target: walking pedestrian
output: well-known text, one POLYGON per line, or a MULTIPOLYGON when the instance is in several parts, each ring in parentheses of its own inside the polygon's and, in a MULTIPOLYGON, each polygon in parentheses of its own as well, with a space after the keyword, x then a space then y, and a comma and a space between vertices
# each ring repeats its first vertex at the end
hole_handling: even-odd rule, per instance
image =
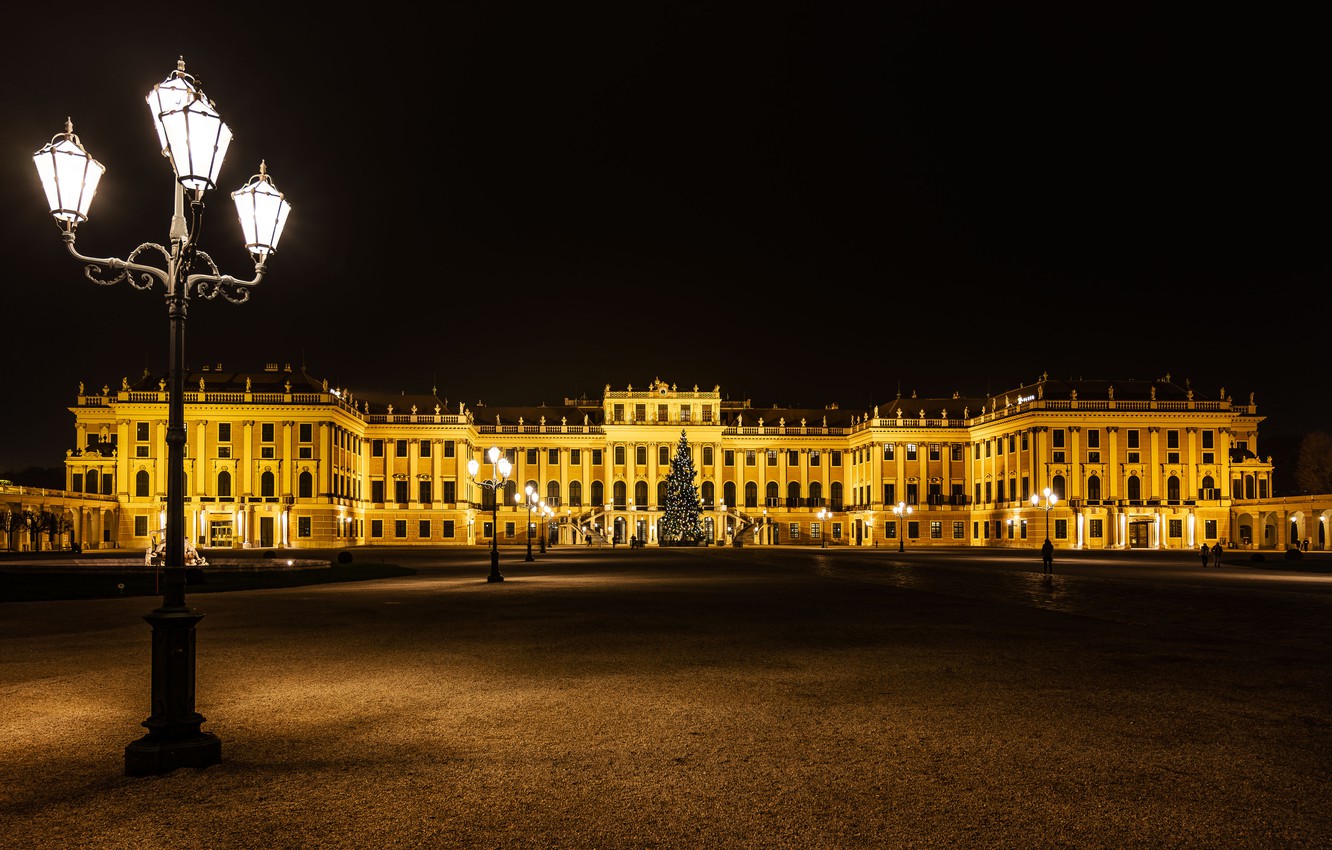
POLYGON ((1213 565, 1218 568, 1221 566, 1222 551, 1222 543, 1219 541, 1213 545, 1212 553, 1213 565))
POLYGON ((1209 565, 1209 561, 1210 549, 1207 543, 1203 543, 1200 548, 1202 567, 1206 569, 1209 565))

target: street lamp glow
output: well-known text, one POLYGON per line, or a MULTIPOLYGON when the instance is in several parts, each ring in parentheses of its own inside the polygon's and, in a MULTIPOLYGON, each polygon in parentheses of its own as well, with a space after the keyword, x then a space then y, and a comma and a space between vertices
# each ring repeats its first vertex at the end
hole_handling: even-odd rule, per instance
POLYGON ((1049 511, 1059 502, 1059 497, 1050 488, 1046 487, 1041 494, 1033 494, 1031 497, 1031 502, 1033 506, 1044 510, 1046 517, 1045 541, 1049 542, 1049 511))
POLYGON ((475 457, 470 459, 467 466, 470 476, 476 484, 492 492, 492 500, 491 570, 487 582, 502 582, 504 578, 499 570, 499 561, 497 544, 498 532, 497 512, 500 494, 511 472, 512 466, 506 456, 502 456, 498 446, 492 446, 486 453, 492 467, 492 476, 487 479, 479 479, 480 465, 475 457))

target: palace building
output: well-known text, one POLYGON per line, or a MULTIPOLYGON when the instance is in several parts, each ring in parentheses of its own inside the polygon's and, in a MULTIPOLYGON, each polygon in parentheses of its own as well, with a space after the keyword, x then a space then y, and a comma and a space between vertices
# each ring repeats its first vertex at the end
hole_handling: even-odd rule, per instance
MULTIPOLYGON (((553 406, 467 406, 430 393, 393 395, 334 387, 303 370, 273 363, 255 372, 190 371, 184 401, 187 432, 184 491, 187 535, 202 546, 288 548, 364 545, 461 546, 520 543, 537 534, 555 545, 640 539, 656 545, 669 465, 683 433, 691 450, 706 537, 712 544, 851 546, 982 546, 1038 549, 1047 535, 1058 548, 1198 548, 1203 542, 1267 548, 1302 532, 1283 512, 1263 507, 1271 494, 1272 464, 1258 457, 1258 414, 1252 397, 1238 405, 1223 391, 1212 398, 1171 380, 1038 380, 997 394, 891 398, 870 409, 769 407, 729 399, 720 388, 681 387, 659 380, 553 406), (487 453, 495 445, 513 466, 499 499, 469 474, 468 460, 479 460, 481 480, 497 475, 487 453), (529 511, 524 494, 529 485, 550 510, 529 511)), ((81 386, 74 407, 75 444, 64 461, 71 500, 73 538, 86 547, 145 548, 165 525, 167 396, 165 377, 146 375, 89 393, 81 386)))

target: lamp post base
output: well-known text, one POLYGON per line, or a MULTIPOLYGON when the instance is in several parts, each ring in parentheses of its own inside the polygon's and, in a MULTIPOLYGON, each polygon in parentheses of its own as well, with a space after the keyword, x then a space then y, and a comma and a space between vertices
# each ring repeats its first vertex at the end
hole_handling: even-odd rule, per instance
POLYGON ((125 747, 125 774, 129 776, 161 775, 182 767, 205 768, 221 762, 221 741, 216 735, 199 730, 205 718, 194 710, 195 686, 195 628, 203 615, 192 609, 165 606, 143 617, 152 627, 152 715, 142 723, 150 732, 125 747))
POLYGON ((500 572, 499 567, 499 561, 497 549, 492 549, 491 554, 491 569, 488 578, 488 582, 501 582, 505 579, 500 572))

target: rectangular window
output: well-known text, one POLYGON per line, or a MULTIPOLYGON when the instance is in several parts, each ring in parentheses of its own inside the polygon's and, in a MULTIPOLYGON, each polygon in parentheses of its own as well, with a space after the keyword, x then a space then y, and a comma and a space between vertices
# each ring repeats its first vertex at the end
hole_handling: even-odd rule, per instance
POLYGON ((798 467, 800 462, 799 459, 799 450, 787 450, 787 457, 786 462, 789 467, 798 467))
POLYGON ((1127 454, 1127 463, 1133 464, 1140 463, 1140 452, 1134 451, 1129 451, 1127 454))
POLYGON ((573 448, 575 449, 570 449, 570 465, 577 466, 581 464, 581 449, 573 448))
POLYGON ((218 423, 218 442, 226 443, 231 441, 231 423, 226 422, 218 423))
POLYGON ((384 441, 381 439, 373 439, 371 442, 371 457, 384 457, 384 441))
POLYGON ((942 539, 942 521, 930 521, 929 526, 931 539, 942 539))
POLYGON ((706 423, 712 422, 713 416, 713 406, 710 404, 702 404, 702 421, 706 423))
POLYGON ((918 504, 918 490, 919 486, 917 482, 907 482, 906 487, 906 503, 910 505, 914 505, 918 504))
POLYGON ((756 466, 756 459, 757 461, 756 451, 752 450, 747 450, 745 460, 747 466, 751 467, 756 466))
MULTIPOLYGON (((963 459, 963 446, 960 444, 953 444, 950 448, 950 457, 953 462, 961 462, 963 459)), ((1024 434, 1024 441, 1025 439, 1025 432, 1024 434)))
POLYGON ((313 459, 313 446, 298 446, 298 458, 303 459, 313 459))
POLYGON ((385 482, 382 480, 371 480, 371 502, 376 503, 384 503, 385 482))
POLYGON ((455 503, 457 501, 456 496, 456 483, 453 481, 443 481, 441 484, 441 501, 447 504, 455 503))
POLYGON ((298 436, 299 442, 306 443, 312 442, 312 423, 300 423, 298 427, 298 436))
POLYGON ((618 403, 613 406, 613 422, 623 422, 624 418, 624 404, 618 403))
POLYGON ((1068 519, 1056 519, 1053 524, 1054 528, 1054 535, 1056 540, 1063 540, 1067 539, 1068 519))
POLYGON ((639 466, 646 466, 647 462, 647 447, 641 445, 635 447, 635 463, 639 466))
POLYGON ((526 464, 534 466, 538 463, 538 450, 534 448, 530 448, 525 451, 525 458, 526 464))
POLYGON ((275 446, 261 446, 261 459, 274 459, 275 455, 275 446))
POLYGON ((1204 430, 1201 432, 1202 438, 1202 448, 1206 449, 1210 449, 1214 448, 1214 432, 1211 430, 1204 430))
POLYGON ((146 422, 136 422, 136 440, 143 442, 150 440, 150 423, 146 422))
POLYGON ((83 492, 83 473, 73 473, 71 476, 71 490, 74 492, 83 492))
POLYGON ((445 458, 451 458, 455 457, 455 445, 454 441, 443 441, 443 454, 445 458))
POLYGON ((405 439, 399 439, 394 441, 394 452, 396 457, 406 457, 408 454, 408 441, 405 439))
POLYGON ((683 424, 691 421, 691 408, 687 405, 682 405, 680 408, 680 420, 683 424))
POLYGON ((907 539, 914 540, 919 539, 919 521, 909 521, 906 525, 906 529, 907 539))
POLYGON ((1052 429, 1052 446, 1058 448, 1063 448, 1065 445, 1065 433, 1064 429, 1052 429))
POLYGON ((614 465, 621 466, 625 464, 625 446, 614 446, 614 465))
POLYGON ((884 535, 886 539, 894 540, 897 539, 898 533, 898 524, 896 521, 885 524, 885 533, 884 535))
POLYGON ((559 456, 560 449, 556 448, 548 449, 548 464, 552 466, 558 466, 560 461, 559 456))
POLYGON ((714 451, 712 446, 708 445, 703 447, 702 456, 702 462, 704 466, 710 466, 714 465, 714 451))
POLYGON ((1208 540, 1216 540, 1217 536, 1218 524, 1217 520, 1212 519, 1204 520, 1204 538, 1208 540))
POLYGON ((143 515, 134 516, 134 535, 138 537, 145 537, 148 533, 148 517, 143 515))
POLYGON ((135 458, 146 458, 150 457, 150 446, 146 445, 137 445, 135 448, 135 458))
POLYGON ((1176 451, 1167 452, 1167 463, 1172 464, 1176 464, 1180 463, 1180 452, 1176 451))
POLYGON ((906 461, 911 462, 915 462, 917 459, 917 448, 916 444, 906 444, 906 461))
POLYGON ((777 450, 768 450, 766 464, 771 467, 776 467, 778 460, 778 454, 777 450))
POLYGON ((422 539, 429 539, 431 536, 431 524, 430 520, 423 519, 418 521, 418 537, 422 539))
POLYGON ((310 538, 312 535, 312 518, 309 516, 301 516, 297 518, 297 536, 300 538, 310 538))
POLYGON ((1140 431, 1136 429, 1129 429, 1126 433, 1126 446, 1130 449, 1136 449, 1140 448, 1140 431))
POLYGON ((419 440, 418 445, 418 456, 421 458, 430 458, 432 455, 432 445, 430 440, 419 440))
POLYGON ((1202 463, 1207 464, 1211 464, 1215 462, 1215 454, 1212 452, 1202 452, 1202 463))
POLYGON ((1180 432, 1176 429, 1167 429, 1167 448, 1172 449, 1178 449, 1180 446, 1179 436, 1180 432))
POLYGON ((594 466, 601 466, 603 462, 602 451, 601 449, 592 449, 591 454, 591 464, 594 466))
POLYGON ((999 457, 1004 455, 1004 441, 1003 437, 999 437, 995 439, 996 449, 996 453, 999 457))
POLYGON ((669 421, 668 405, 664 404, 659 404, 657 407, 657 422, 665 422, 669 421))
POLYGON ((232 457, 232 451, 231 446, 219 446, 217 449, 217 456, 220 458, 228 458, 232 457))
POLYGON ((788 534, 789 540, 794 541, 800 539, 800 525, 796 522, 789 523, 788 534))
POLYGON ((724 452, 724 465, 728 467, 732 467, 735 465, 734 461, 735 451, 727 448, 724 452))
POLYGON ((395 501, 400 504, 408 502, 408 482, 405 480, 395 480, 394 485, 395 501))
POLYGON ((937 444, 930 444, 928 452, 929 452, 928 456, 930 461, 939 461, 941 458, 941 447, 937 444))
POLYGON ((954 539, 963 539, 965 536, 965 521, 954 521, 952 524, 952 535, 954 539))
POLYGON ((1052 462, 1057 463, 1061 463, 1065 462, 1066 457, 1066 453, 1063 451, 1052 451, 1052 462))
POLYGON ((1014 521, 1011 520, 1006 523, 1007 533, 1007 538, 1010 540, 1014 539, 1015 535, 1014 521))
POLYGON ((635 404, 635 417, 634 421, 639 422, 646 422, 646 404, 635 404))
POLYGON ((896 504, 895 486, 895 482, 883 483, 883 501, 885 505, 892 505, 896 504))
POLYGON ((455 537, 454 520, 441 520, 441 537, 445 539, 451 539, 455 537))
POLYGON ((1087 445, 1089 449, 1095 449, 1100 447, 1099 430, 1095 429, 1089 429, 1086 434, 1087 445))
POLYGON ((1016 435, 1010 434, 1008 437, 1008 452, 1011 454, 1016 452, 1016 435))
POLYGON ((261 423, 261 442, 269 443, 274 442, 275 427, 273 423, 261 423))
POLYGON ((836 467, 842 467, 842 452, 839 450, 833 450, 831 453, 831 466, 836 467))
POLYGON ((432 482, 427 480, 418 481, 419 497, 418 501, 424 504, 430 504, 432 501, 432 482))
POLYGON ((1182 538, 1182 520, 1178 519, 1171 519, 1168 524, 1168 537, 1177 539, 1182 538))
POLYGON ((515 538, 516 530, 515 531, 516 526, 514 522, 505 522, 505 538, 511 540, 515 538))
POLYGON ((406 538, 407 534, 407 520, 394 520, 394 526, 395 538, 406 538))
POLYGON ((812 522, 810 526, 810 536, 812 540, 820 540, 822 536, 822 527, 820 523, 816 522, 812 522))
POLYGON ((1100 463, 1100 451, 1088 451, 1088 463, 1100 463))
POLYGON ((373 538, 383 538, 383 521, 379 519, 372 519, 370 523, 370 536, 373 538))
POLYGON ((1026 520, 1020 520, 1020 535, 1021 539, 1027 539, 1028 533, 1028 526, 1026 520))
POLYGON ((1089 533, 1089 537, 1093 539, 1099 539, 1103 537, 1103 520, 1094 518, 1089 520, 1088 525, 1089 533))
POLYGON ((1026 451, 1029 447, 1029 434, 1026 430, 1021 433, 1021 450, 1026 451))

